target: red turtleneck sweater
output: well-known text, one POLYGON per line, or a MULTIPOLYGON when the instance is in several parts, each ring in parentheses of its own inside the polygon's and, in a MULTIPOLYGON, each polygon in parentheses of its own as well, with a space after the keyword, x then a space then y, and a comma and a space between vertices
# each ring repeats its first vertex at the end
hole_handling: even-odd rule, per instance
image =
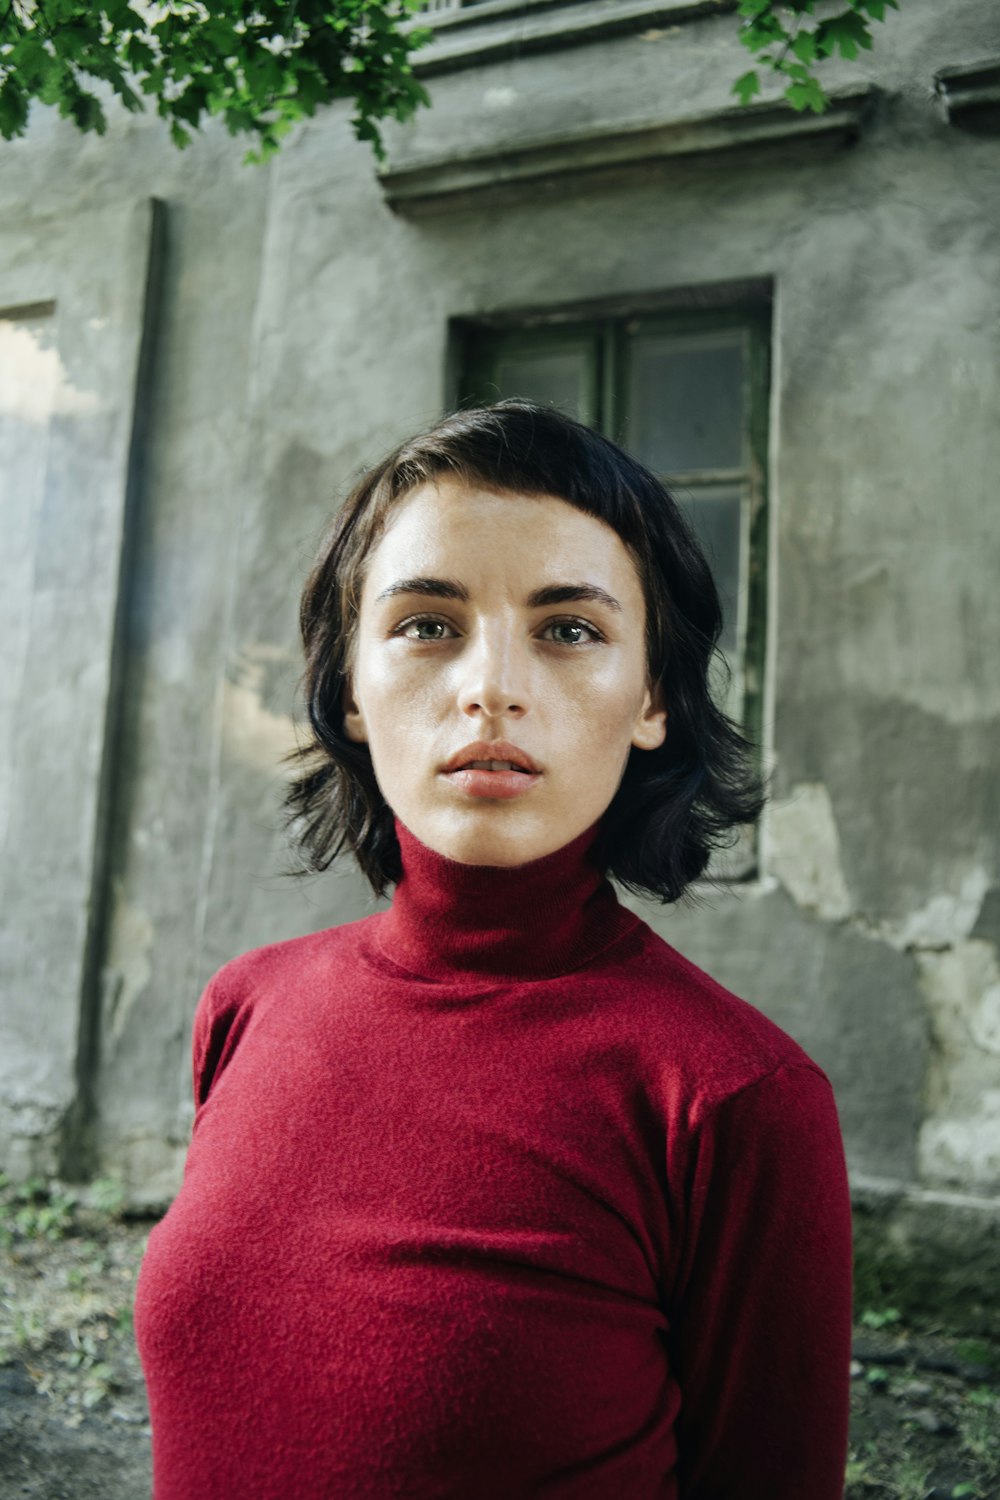
POLYGON ((846 1458, 851 1318, 851 1207, 835 1101, 827 1076, 786 1033, 682 957, 624 906, 587 857, 598 825, 551 855, 516 868, 461 865, 429 849, 397 820, 404 870, 390 909, 340 927, 258 949, 225 965, 206 986, 193 1023, 195 1118, 181 1192, 151 1235, 137 1286, 135 1320, 152 1415, 155 1500, 707 1500, 840 1500, 846 1458))

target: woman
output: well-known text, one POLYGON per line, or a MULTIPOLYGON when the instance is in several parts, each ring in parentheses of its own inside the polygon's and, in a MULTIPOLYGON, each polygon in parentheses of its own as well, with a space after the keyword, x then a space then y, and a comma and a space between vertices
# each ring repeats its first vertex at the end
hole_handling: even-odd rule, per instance
POLYGON ((722 622, 710 570, 675 504, 656 479, 614 445, 560 414, 519 401, 454 414, 398 449, 363 478, 340 510, 305 589, 301 610, 312 733, 288 801, 313 868, 350 849, 378 895, 395 886, 391 907, 358 921, 253 951, 223 966, 202 994, 194 1024, 195 1121, 181 1192, 150 1238, 137 1289, 136 1330, 151 1402, 155 1500, 521 1500, 840 1500, 846 1457, 851 1314, 851 1214, 836 1104, 826 1075, 789 1036, 680 955, 619 901, 608 878, 671 903, 704 871, 711 847, 762 804, 743 738, 710 700, 707 676, 722 622))

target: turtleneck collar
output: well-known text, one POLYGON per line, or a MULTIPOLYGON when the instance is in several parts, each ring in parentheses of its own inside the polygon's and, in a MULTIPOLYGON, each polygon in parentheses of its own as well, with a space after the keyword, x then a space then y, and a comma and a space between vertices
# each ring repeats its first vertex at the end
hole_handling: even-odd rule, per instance
POLYGON ((619 903, 611 883, 588 857, 599 830, 599 821, 557 851, 517 866, 470 865, 453 860, 424 845, 396 816, 395 827, 402 857, 402 873, 390 907, 380 919, 379 946, 392 963, 420 977, 447 981, 461 978, 542 979, 577 969, 635 927, 640 918, 619 903))

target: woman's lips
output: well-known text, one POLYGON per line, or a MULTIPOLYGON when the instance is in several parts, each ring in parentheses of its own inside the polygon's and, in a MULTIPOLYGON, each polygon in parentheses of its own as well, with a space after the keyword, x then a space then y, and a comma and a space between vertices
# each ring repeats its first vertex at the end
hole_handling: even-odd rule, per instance
POLYGON ((542 778, 540 773, 505 770, 492 770, 465 768, 443 774, 465 794, 475 797, 511 798, 521 795, 542 778))

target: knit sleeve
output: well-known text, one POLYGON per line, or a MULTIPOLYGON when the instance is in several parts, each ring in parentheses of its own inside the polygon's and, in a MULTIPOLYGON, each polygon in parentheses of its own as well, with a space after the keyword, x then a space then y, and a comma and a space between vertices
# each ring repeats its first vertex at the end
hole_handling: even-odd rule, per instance
POLYGON ((232 1056, 249 1016, 249 1008, 227 992, 221 981, 221 970, 207 985, 199 1000, 194 1017, 192 1040, 192 1062, 193 1094, 196 1113, 207 1100, 214 1083, 232 1056))
POLYGON ((676 1426, 680 1496, 693 1500, 842 1500, 847 1451, 852 1310, 852 1222, 846 1165, 833 1089, 819 1067, 787 1064, 716 1106, 696 1133, 687 1184, 688 1227, 672 1309, 671 1352, 683 1399, 676 1426))

